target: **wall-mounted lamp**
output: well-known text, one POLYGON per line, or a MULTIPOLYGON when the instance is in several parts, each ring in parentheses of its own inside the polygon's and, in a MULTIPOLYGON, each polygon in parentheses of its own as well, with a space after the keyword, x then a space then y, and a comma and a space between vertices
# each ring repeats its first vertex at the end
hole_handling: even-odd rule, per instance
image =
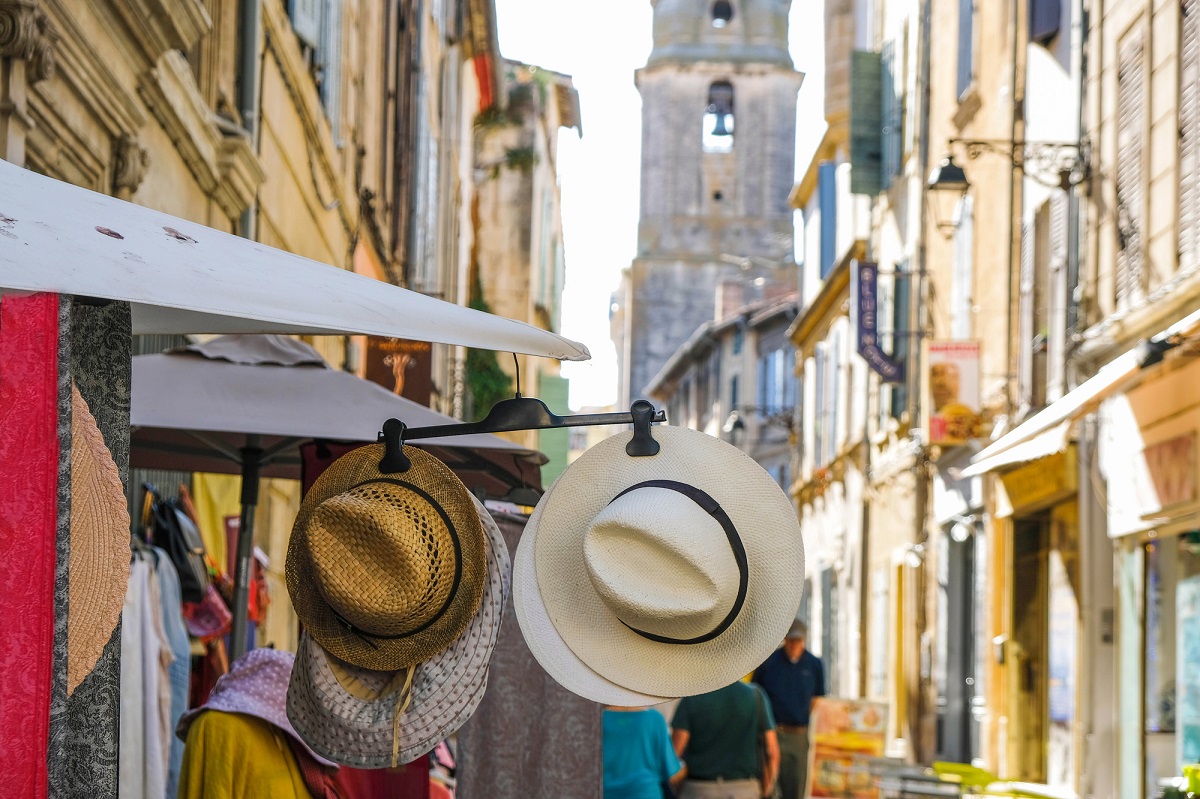
POLYGON ((949 529, 950 538, 957 543, 964 543, 974 535, 977 518, 973 515, 956 516, 949 529))
POLYGON ((952 238, 959 224, 953 215, 957 205, 965 195, 970 186, 962 167, 955 162, 953 155, 948 153, 944 159, 932 170, 928 179, 926 197, 930 213, 938 229, 946 239, 952 238))
POLYGON ((958 223, 953 218, 953 208, 970 187, 963 168, 954 161, 955 147, 963 152, 968 160, 974 160, 984 153, 996 154, 1008 159, 1014 170, 1020 168, 1024 175, 1048 187, 1069 191, 1075 186, 1087 181, 1090 175, 1089 144, 1085 139, 1078 143, 1066 142, 1037 142, 952 138, 947 141, 948 152, 941 162, 931 173, 927 182, 927 199, 937 194, 931 201, 931 210, 938 228, 945 238, 951 239, 958 223))

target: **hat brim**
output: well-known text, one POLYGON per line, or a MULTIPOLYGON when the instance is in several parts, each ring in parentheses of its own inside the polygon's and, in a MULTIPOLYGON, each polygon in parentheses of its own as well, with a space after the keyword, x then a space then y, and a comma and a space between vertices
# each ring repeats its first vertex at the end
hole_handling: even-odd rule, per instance
POLYGON ((540 519, 548 498, 558 484, 557 480, 546 492, 526 524, 513 559, 513 594, 515 613, 524 638, 535 659, 552 678, 566 689, 589 700, 607 705, 626 707, 662 704, 672 698, 639 693, 608 680, 593 670, 568 647, 551 620, 537 586, 534 552, 540 519))
MULTIPOLYGON (((696 695, 725 686, 755 669, 778 645, 794 620, 803 594, 804 552, 798 517, 788 497, 762 467, 737 448, 712 436, 685 428, 662 426, 653 429, 661 450, 655 456, 631 457, 624 451, 632 432, 615 435, 593 446, 566 470, 540 505, 542 512, 532 532, 537 587, 553 625, 571 650, 587 666, 611 682, 639 693, 668 697, 696 695), (715 638, 696 644, 662 643, 637 634, 614 615, 593 586, 584 558, 584 539, 592 519, 622 491, 643 481, 667 479, 695 486, 716 499, 731 520, 746 551, 748 582, 744 604, 729 626, 715 638)), ((659 577, 668 583, 671 575, 659 577)))
POLYGON ((288 589, 297 616, 318 644, 336 657, 355 666, 380 671, 393 671, 430 659, 461 634, 480 605, 485 576, 484 531, 471 493, 445 464, 422 450, 405 446, 404 451, 413 466, 401 475, 383 475, 378 467, 385 450, 382 443, 359 448, 338 459, 315 482, 300 505, 289 545, 285 570, 288 589), (372 481, 395 479, 407 481, 436 500, 446 513, 458 536, 462 570, 458 589, 441 616, 420 632, 394 639, 364 637, 346 627, 323 596, 307 545, 308 523, 319 504, 355 486, 372 481))
MULTIPOLYGON (((467 721, 478 707, 485 691, 488 665, 494 650, 511 584, 509 555, 500 530, 483 505, 471 497, 485 536, 487 580, 479 608, 466 630, 443 651, 416 667, 411 690, 412 701, 400 718, 398 763, 410 762, 428 752, 467 721)), ((392 765, 395 695, 375 700, 362 700, 345 691, 330 667, 327 654, 310 635, 303 635, 288 689, 287 714, 298 734, 314 751, 339 764, 363 768, 382 768, 392 765)))

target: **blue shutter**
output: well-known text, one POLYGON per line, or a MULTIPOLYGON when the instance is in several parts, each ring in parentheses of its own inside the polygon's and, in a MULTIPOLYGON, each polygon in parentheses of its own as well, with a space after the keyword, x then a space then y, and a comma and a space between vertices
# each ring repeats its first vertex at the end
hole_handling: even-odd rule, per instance
MULTIPOLYGON (((913 331, 910 321, 910 293, 911 276, 907 270, 907 262, 896 265, 894 275, 892 320, 893 318, 892 358, 907 367, 913 331)), ((908 394, 907 384, 893 385, 891 394, 892 404, 892 416, 898 419, 907 408, 908 394)))
POLYGON ((959 0, 958 50, 957 73, 957 90, 960 100, 972 84, 973 68, 973 24, 974 0, 959 0))
POLYGON ((819 163, 818 172, 818 204, 820 215, 820 277, 824 281, 833 269, 836 257, 836 163, 829 161, 819 163))
POLYGON ((335 144, 341 145, 340 112, 342 73, 341 69, 342 57, 342 0, 324 0, 324 11, 322 21, 320 47, 318 53, 321 66, 320 95, 330 123, 335 144))
POLYGON ((319 47, 321 43, 323 0, 288 0, 288 11, 295 33, 302 42, 309 47, 315 49, 319 47))
POLYGON ((1044 46, 1049 44, 1057 35, 1060 27, 1061 13, 1061 0, 1029 0, 1029 35, 1030 41, 1044 46))

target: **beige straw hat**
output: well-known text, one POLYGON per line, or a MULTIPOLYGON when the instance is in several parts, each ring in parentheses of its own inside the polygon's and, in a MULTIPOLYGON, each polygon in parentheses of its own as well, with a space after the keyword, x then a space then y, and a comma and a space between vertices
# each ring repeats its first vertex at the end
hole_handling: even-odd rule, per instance
POLYGON ((391 672, 426 661, 446 648, 462 633, 478 609, 486 582, 484 532, 471 493, 448 467, 424 451, 409 447, 403 449, 413 465, 405 472, 385 475, 378 470, 385 446, 379 444, 361 447, 336 460, 316 481, 303 500, 293 530, 286 561, 287 587, 297 614, 313 639, 328 652, 353 666, 391 672))
POLYGON ((486 533, 486 587, 479 608, 465 631, 444 650, 414 668, 409 696, 404 695, 405 671, 383 672, 355 668, 321 649, 311 637, 303 635, 288 689, 287 706, 288 717, 299 735, 315 751, 336 763, 365 768, 380 768, 411 761, 428 752, 468 720, 480 703, 486 686, 487 670, 498 636, 510 584, 509 555, 500 530, 483 505, 471 497, 486 533))
MULTIPOLYGON (((556 632, 581 662, 563 684, 569 689, 601 686, 588 671, 631 691, 658 697, 676 697, 703 693, 727 685, 753 670, 780 644, 801 602, 804 574, 803 546, 797 516, 786 494, 758 464, 733 446, 698 431, 664 426, 653 429, 661 451, 650 457, 629 457, 624 448, 633 433, 618 434, 594 446, 572 464, 542 500, 540 517, 528 526, 517 553, 519 561, 532 546, 536 587, 517 569, 518 592, 538 591, 556 632)), ((535 655, 543 645, 531 641, 535 655)))
POLYGON ((572 692, 592 701, 607 705, 629 707, 661 704, 671 699, 637 692, 607 680, 592 670, 569 648, 552 623, 537 587, 534 554, 540 519, 548 498, 558 484, 557 480, 547 491, 527 522, 514 558, 513 567, 513 593, 516 616, 524 637, 536 659, 553 679, 572 692))
POLYGON ((94 668, 120 619, 130 572, 130 521, 123 485, 116 465, 93 416, 78 389, 72 384, 71 449, 71 480, 67 691, 68 697, 94 668))

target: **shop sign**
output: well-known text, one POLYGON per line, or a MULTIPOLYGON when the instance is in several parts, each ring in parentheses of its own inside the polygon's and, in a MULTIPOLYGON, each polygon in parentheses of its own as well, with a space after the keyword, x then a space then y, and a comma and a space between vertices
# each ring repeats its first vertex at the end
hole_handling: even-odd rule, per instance
POLYGON ((1009 503, 1014 511, 1028 512, 1053 504, 1077 491, 1076 454, 1074 446, 1070 446, 1065 452, 1056 453, 1002 474, 1001 479, 1009 503))
POLYGON ((1143 453, 1148 473, 1154 488, 1160 508, 1194 500, 1196 495, 1196 439, 1194 433, 1189 433, 1145 447, 1143 453))
POLYGON ((923 405, 926 409, 926 440, 930 445, 947 446, 960 445, 980 436, 981 414, 980 365, 980 342, 971 340, 936 340, 926 342, 922 386, 923 405))
POLYGON ((820 697, 815 701, 810 726, 812 746, 811 797, 839 797, 852 796, 861 799, 874 799, 880 795, 865 760, 884 756, 889 706, 885 704, 861 700, 820 697))
POLYGON ((855 336, 857 353, 864 359, 873 371, 880 375, 885 383, 905 383, 905 367, 879 346, 878 325, 877 263, 856 261, 852 263, 851 278, 852 282, 851 299, 853 306, 852 313, 855 323, 855 336))
POLYGON ((366 378, 381 385, 396 394, 423 405, 429 405, 432 391, 432 347, 429 342, 370 336, 367 340, 365 374, 366 378))

